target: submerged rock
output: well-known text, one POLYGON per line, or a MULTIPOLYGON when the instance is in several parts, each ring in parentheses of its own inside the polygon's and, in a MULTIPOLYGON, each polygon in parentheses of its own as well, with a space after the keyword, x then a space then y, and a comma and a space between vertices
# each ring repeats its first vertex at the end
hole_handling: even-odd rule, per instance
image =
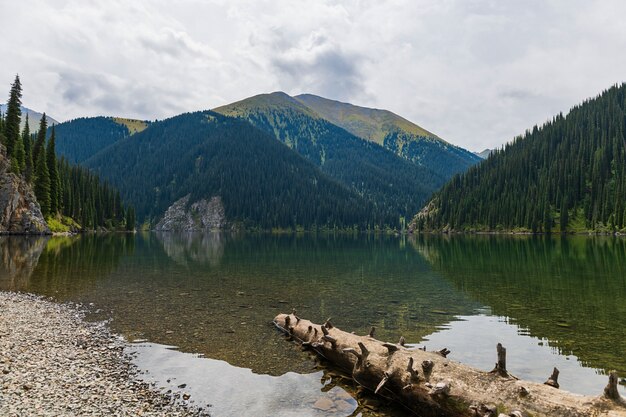
POLYGON ((0 234, 50 234, 50 231, 42 213, 31 186, 24 179, 10 171, 10 162, 6 155, 6 148, 0 144, 0 234))
POLYGON ((220 196, 212 196, 209 201, 201 199, 189 205, 190 194, 177 201, 169 207, 161 221, 156 225, 155 230, 160 231, 215 231, 224 229, 226 225, 226 220, 224 207, 220 196))

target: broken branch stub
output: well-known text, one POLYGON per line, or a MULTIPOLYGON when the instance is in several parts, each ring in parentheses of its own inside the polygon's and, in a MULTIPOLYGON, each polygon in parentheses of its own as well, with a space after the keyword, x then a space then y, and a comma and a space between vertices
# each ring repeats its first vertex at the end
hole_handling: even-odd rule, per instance
POLYGON ((551 375, 548 379, 544 384, 558 389, 560 386, 558 382, 559 371, 555 366, 554 368, 551 375))
POLYGON ((608 398, 612 400, 620 400, 620 395, 618 389, 618 376, 616 371, 611 371, 609 374, 609 381, 607 385, 604 390, 604 395, 608 398))
POLYGON ((503 377, 508 377, 509 374, 506 368, 506 348, 503 347, 501 343, 498 343, 496 347, 497 347, 497 361, 494 368, 491 372, 499 375, 503 377))

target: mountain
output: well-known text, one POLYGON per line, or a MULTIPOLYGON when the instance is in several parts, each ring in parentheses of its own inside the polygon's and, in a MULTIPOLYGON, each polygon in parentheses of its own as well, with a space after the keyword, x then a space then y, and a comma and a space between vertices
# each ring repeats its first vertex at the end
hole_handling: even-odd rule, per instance
POLYGON ((492 152, 494 152, 494 149, 489 149, 487 148, 480 152, 475 152, 473 153, 482 159, 487 159, 492 152))
POLYGON ((423 166, 444 177, 448 178, 457 173, 465 171, 471 166, 481 161, 475 154, 446 142, 434 134, 390 111, 363 107, 328 99, 310 94, 303 94, 293 97, 298 101, 303 104, 323 118, 357 136, 376 143, 419 165, 423 166))
MULTIPOLYGON (((29 127, 31 132, 35 132, 38 128, 41 118, 43 114, 30 109, 23 106, 21 106, 22 113, 21 118, 20 129, 23 129, 24 125, 25 125, 26 115, 28 115, 29 121, 29 127)), ((46 118, 50 126, 53 124, 59 124, 59 122, 46 114, 46 118)), ((6 104, 0 104, 0 112, 6 112, 6 104)))
POLYGON ((388 224, 399 224, 400 218, 408 215, 414 207, 418 209, 432 193, 445 182, 446 178, 425 167, 414 164, 377 144, 360 138, 333 124, 297 100, 284 93, 277 93, 259 95, 215 109, 218 113, 242 118, 273 136, 317 166, 323 172, 374 204, 378 211, 392 222, 388 224))
POLYGON ((168 230, 172 224, 188 224, 195 215, 213 215, 215 222, 209 219, 207 224, 237 224, 260 229, 280 228, 359 227, 386 223, 381 210, 369 201, 331 179, 311 163, 269 135, 243 120, 224 116, 210 111, 185 114, 150 124, 144 131, 120 139, 84 162, 85 165, 116 186, 120 191, 124 200, 132 203, 136 209, 138 219, 150 221, 153 225, 169 213, 159 227, 168 230))
POLYGON ((535 126, 500 150, 496 151, 484 162, 455 177, 443 187, 414 219, 412 228, 424 230, 488 230, 546 232, 583 231, 614 232, 626 230, 626 84, 615 86, 571 109, 567 117, 560 114, 540 127, 535 126))
POLYGON ((138 120, 121 118, 105 117, 92 117, 88 118, 80 118, 59 124, 55 126, 57 155, 65 157, 64 158, 73 163, 81 163, 92 156, 116 142, 122 139, 142 131, 148 126, 148 122, 138 120))

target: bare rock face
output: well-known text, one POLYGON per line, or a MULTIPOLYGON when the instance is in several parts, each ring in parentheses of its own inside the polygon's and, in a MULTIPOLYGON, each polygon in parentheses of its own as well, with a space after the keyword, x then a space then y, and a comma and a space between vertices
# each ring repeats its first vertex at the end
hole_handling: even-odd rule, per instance
POLYGON ((157 225, 155 229, 158 231, 216 231, 224 229, 226 225, 226 220, 224 207, 219 196, 213 196, 208 202, 205 198, 189 205, 190 196, 188 194, 170 206, 166 212, 163 218, 157 225))
POLYGON ((30 185, 20 177, 10 172, 10 163, 6 155, 6 150, 4 146, 0 145, 0 234, 50 234, 50 230, 41 212, 40 208, 33 191, 30 185))

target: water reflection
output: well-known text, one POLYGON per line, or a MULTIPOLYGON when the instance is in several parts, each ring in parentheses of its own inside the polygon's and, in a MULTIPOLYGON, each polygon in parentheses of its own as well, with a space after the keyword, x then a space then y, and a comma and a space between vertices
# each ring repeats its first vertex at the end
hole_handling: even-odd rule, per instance
POLYGON ((560 371, 559 382, 561 389, 573 392, 600 395, 607 381, 607 377, 601 374, 595 369, 581 366, 580 360, 574 355, 564 355, 550 345, 548 340, 531 336, 523 329, 510 323, 510 318, 489 315, 461 316, 462 321, 452 322, 444 329, 427 336, 423 342, 427 345, 446 346, 452 350, 454 359, 482 370, 489 371, 493 369, 496 353, 495 345, 502 343, 507 349, 507 370, 519 378, 543 384, 556 366, 560 371))
POLYGON ((6 236, 0 236, 0 251, 2 262, 0 268, 0 285, 4 288, 8 288, 19 291, 28 287, 29 280, 32 274, 42 252, 49 238, 40 236, 32 237, 13 238, 6 236))
POLYGON ((481 303, 490 306, 494 315, 510 317, 510 322, 527 330, 529 335, 543 339, 563 355, 576 355, 584 365, 605 370, 617 369, 622 375, 626 373, 626 267, 626 241, 618 238, 576 236, 564 238, 513 237, 507 236, 431 236, 416 239, 413 243, 418 252, 428 259, 434 270, 440 272, 455 288, 468 294, 481 303))
POLYGON ((218 266, 221 259, 224 253, 224 243, 225 235, 220 233, 179 233, 157 232, 155 235, 161 243, 166 254, 174 261, 184 266, 188 266, 191 263, 197 263, 218 266))
POLYGON ((321 371, 305 374, 289 372, 279 376, 253 374, 249 369, 235 367, 223 361, 203 358, 194 355, 173 350, 168 346, 158 345, 151 343, 139 343, 132 346, 131 351, 135 353, 134 363, 141 369, 151 370, 143 377, 146 381, 154 383, 165 390, 190 394, 192 403, 199 406, 208 407, 212 416, 301 416, 305 417, 334 416, 350 416, 358 408, 358 402, 345 390, 338 385, 328 386, 332 377, 321 371))

